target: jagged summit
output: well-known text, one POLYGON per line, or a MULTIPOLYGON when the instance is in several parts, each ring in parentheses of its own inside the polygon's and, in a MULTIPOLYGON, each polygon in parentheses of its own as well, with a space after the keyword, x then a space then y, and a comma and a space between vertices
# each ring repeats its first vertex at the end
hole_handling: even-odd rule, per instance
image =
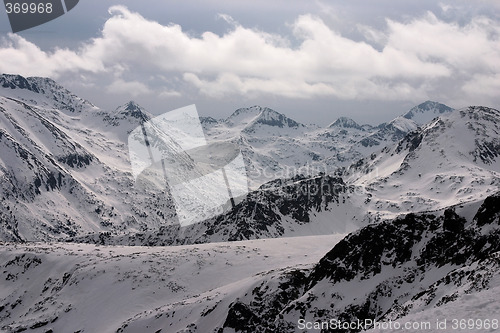
POLYGON ((391 145, 404 138, 409 133, 428 123, 435 118, 452 112, 454 109, 440 103, 431 101, 427 101, 414 107, 409 111, 395 118, 389 122, 384 122, 376 127, 376 131, 360 141, 360 145, 365 148, 376 150, 388 145, 391 145))
POLYGON ((135 102, 134 101, 130 101, 123 105, 118 107, 113 115, 115 119, 119 119, 134 118, 140 121, 147 121, 152 118, 151 114, 135 102))
MULTIPOLYGON (((446 113, 405 136, 398 144, 380 152, 377 158, 370 157, 365 159, 368 164, 380 164, 389 165, 383 160, 394 160, 396 165, 404 164, 402 170, 406 172, 414 165, 419 165, 417 172, 421 174, 425 172, 434 175, 436 170, 444 171, 446 166, 453 170, 467 164, 500 172, 500 135, 500 111, 495 109, 481 106, 471 106, 466 108, 456 110, 450 113, 446 113), (404 156, 411 153, 411 156, 406 157, 404 161, 393 157, 397 154, 404 156), (446 149, 436 149, 436 147, 446 147, 446 149), (410 158, 412 163, 408 165, 410 158)), ((397 167, 387 168, 395 171, 397 167)))
POLYGON ((330 128, 337 127, 348 128, 352 128, 357 129, 363 131, 365 130, 362 126, 357 123, 352 119, 347 117, 339 117, 337 120, 328 126, 330 128))
POLYGON ((458 109, 458 113, 453 113, 456 115, 460 114, 462 118, 466 116, 470 119, 478 120, 482 119, 487 121, 491 121, 497 123, 500 118, 500 111, 496 109, 488 107, 482 106, 470 106, 466 108, 458 109))
POLYGON ((253 106, 245 108, 240 108, 234 111, 227 119, 227 120, 232 119, 239 116, 244 115, 252 114, 255 115, 259 114, 264 108, 260 106, 256 105, 253 106))
POLYGON ((0 83, 3 88, 20 89, 24 89, 32 91, 36 93, 48 93, 51 91, 58 90, 66 92, 70 92, 69 91, 52 79, 45 77, 24 77, 20 75, 16 74, 0 74, 0 83))
POLYGON ((116 131, 120 133, 120 136, 127 135, 134 129, 138 126, 145 122, 149 120, 153 117, 149 112, 135 102, 134 101, 130 101, 116 108, 114 112, 109 113, 105 113, 104 120, 109 124, 114 127, 120 127, 116 131))
POLYGON ((204 124, 217 124, 218 122, 218 120, 212 117, 208 116, 209 117, 204 117, 200 116, 199 118, 201 123, 204 124))
POLYGON ((287 117, 280 113, 268 108, 264 108, 261 112, 258 117, 255 121, 255 123, 262 124, 270 126, 285 127, 298 127, 303 126, 295 121, 287 117))
POLYGON ((453 111, 454 109, 444 104, 429 100, 425 102, 418 105, 414 107, 401 116, 407 119, 411 119, 419 125, 422 125, 443 114, 448 113, 453 111))
POLYGON ((245 125, 252 121, 256 117, 261 113, 263 108, 259 106, 253 106, 246 108, 240 108, 236 110, 224 121, 227 125, 232 127, 238 125, 245 125))
POLYGON ((20 75, 4 74, 0 74, 0 87, 6 89, 6 96, 22 100, 29 101, 39 106, 47 106, 56 108, 61 110, 73 112, 72 113, 95 108, 93 104, 86 100, 74 94, 50 78, 40 77, 24 77, 20 75))
POLYGON ((302 127, 305 126, 288 117, 274 110, 267 107, 255 106, 248 108, 242 108, 238 109, 230 116, 225 121, 229 126, 233 126, 237 124, 244 125, 249 129, 259 124, 264 125, 285 128, 285 127, 294 128, 302 127))
POLYGON ((18 89, 25 89, 38 93, 40 92, 36 84, 34 84, 30 82, 25 78, 19 75, 7 74, 4 74, 0 75, 0 84, 3 88, 18 89))

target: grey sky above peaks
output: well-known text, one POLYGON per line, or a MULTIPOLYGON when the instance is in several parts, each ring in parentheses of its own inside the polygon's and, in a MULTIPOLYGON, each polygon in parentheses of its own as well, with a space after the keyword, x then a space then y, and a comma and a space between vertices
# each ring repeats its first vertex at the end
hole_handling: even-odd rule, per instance
POLYGON ((435 100, 456 108, 472 105, 482 105, 499 108, 500 98, 500 4, 494 0, 454 1, 283 1, 169 1, 151 0, 146 2, 85 0, 67 14, 44 25, 16 34, 11 34, 5 10, 0 13, 0 72, 50 77, 75 93, 110 111, 132 99, 156 115, 194 103, 202 116, 226 117, 238 108, 256 105, 268 106, 302 123, 329 124, 340 116, 348 116, 358 122, 375 124, 389 120, 426 100, 435 100))

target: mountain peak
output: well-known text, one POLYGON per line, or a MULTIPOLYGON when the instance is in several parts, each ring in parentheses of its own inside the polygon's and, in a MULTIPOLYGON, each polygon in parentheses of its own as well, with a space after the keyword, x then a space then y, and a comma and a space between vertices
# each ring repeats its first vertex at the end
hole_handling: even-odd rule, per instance
POLYGON ((259 113, 263 110, 263 107, 256 105, 253 106, 245 108, 240 108, 234 111, 229 117, 229 118, 237 116, 244 114, 251 114, 255 115, 259 113))
POLYGON ((401 116, 396 117, 396 118, 389 122, 387 126, 391 126, 396 129, 404 133, 408 133, 417 129, 418 127, 418 123, 411 119, 401 116))
POLYGON ((41 100, 37 98, 28 97, 23 93, 10 92, 7 94, 11 97, 27 101, 33 102, 38 105, 51 105, 59 109, 74 112, 80 112, 85 109, 94 108, 94 105, 86 100, 77 96, 66 89, 50 78, 40 77, 28 77, 26 78, 20 75, 12 74, 0 74, 0 87, 13 90, 25 90, 42 96, 47 100, 41 100))
POLYGON ((422 103, 416 106, 411 109, 406 113, 401 116, 405 118, 412 120, 418 124, 422 125, 443 114, 448 113, 453 111, 454 109, 448 106, 438 102, 428 100, 428 101, 422 103))
POLYGON ((148 121, 152 117, 151 114, 135 102, 133 101, 129 101, 123 105, 119 106, 115 111, 112 116, 113 120, 117 120, 130 119, 128 120, 136 119, 142 122, 148 121))
POLYGON ((219 121, 216 119, 212 117, 209 116, 205 117, 201 116, 199 117, 201 124, 213 125, 218 124, 219 121))
POLYGON ((10 74, 4 74, 0 75, 0 84, 3 88, 18 89, 26 89, 32 91, 36 93, 39 93, 38 86, 37 88, 36 84, 30 83, 27 79, 20 75, 10 74))
POLYGON ((339 117, 336 121, 329 125, 329 128, 337 127, 346 128, 352 128, 364 131, 364 128, 357 123, 352 119, 347 117, 339 117))
POLYGON ((238 109, 224 121, 230 126, 244 125, 248 128, 252 128, 258 125, 264 125, 283 128, 286 127, 295 128, 305 126, 270 108, 258 106, 258 105, 247 108, 242 108, 238 109))
POLYGON ((50 78, 40 77, 28 77, 26 78, 20 75, 14 74, 2 74, 0 77, 0 84, 3 88, 18 89, 23 89, 42 94, 48 95, 52 94, 53 96, 57 90, 57 92, 62 92, 66 94, 72 95, 69 91, 50 78))
POLYGON ((125 110, 130 111, 140 111, 140 106, 134 101, 130 101, 123 106, 125 106, 125 110))
POLYGON ((289 118, 282 114, 272 109, 265 107, 261 111, 256 120, 255 123, 271 126, 274 126, 282 128, 285 127, 291 127, 296 128, 304 125, 302 125, 290 118, 289 118))

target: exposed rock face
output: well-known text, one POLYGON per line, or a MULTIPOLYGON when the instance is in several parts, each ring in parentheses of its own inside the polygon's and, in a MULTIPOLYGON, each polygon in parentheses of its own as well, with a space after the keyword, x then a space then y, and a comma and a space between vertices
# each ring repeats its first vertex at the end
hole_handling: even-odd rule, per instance
MULTIPOLYGON (((297 317, 310 322, 326 322, 333 318, 346 322, 369 319, 380 321, 396 320, 410 313, 431 307, 438 307, 458 299, 466 294, 486 289, 494 277, 500 277, 500 193, 486 198, 471 222, 467 220, 452 209, 447 209, 441 214, 410 214, 394 220, 365 227, 351 234, 335 246, 310 272, 298 270, 290 271, 269 279, 253 290, 251 298, 231 304, 225 326, 240 332, 249 332, 249 326, 257 327, 264 332, 278 330, 285 332, 297 332, 297 317)), ((320 332, 345 332, 346 330, 324 329, 320 332)), ((348 330, 356 333, 359 329, 348 330)))

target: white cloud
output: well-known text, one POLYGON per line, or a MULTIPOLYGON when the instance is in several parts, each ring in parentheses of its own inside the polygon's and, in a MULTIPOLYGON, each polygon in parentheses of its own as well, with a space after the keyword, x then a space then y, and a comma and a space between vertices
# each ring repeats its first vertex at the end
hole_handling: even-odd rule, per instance
POLYGON ((236 94, 255 95, 262 92, 275 94, 281 96, 297 98, 305 98, 313 96, 327 96, 336 94, 334 88, 323 83, 308 83, 301 80, 294 81, 275 79, 271 80, 253 77, 240 77, 232 73, 223 73, 217 76, 216 80, 204 80, 199 78, 196 74, 190 73, 185 73, 184 79, 200 90, 205 95, 216 97, 221 97, 232 94, 236 94))
POLYGON ((389 29, 389 35, 388 46, 405 51, 406 54, 412 54, 427 62, 434 61, 445 65, 457 72, 474 74, 478 71, 482 72, 493 71, 498 72, 500 68, 500 24, 485 17, 478 17, 465 26, 461 26, 455 23, 446 23, 437 19, 434 14, 428 13, 425 17, 407 24, 392 21, 388 21, 389 29))
POLYGON ((0 64, 0 71, 7 73, 57 77, 63 73, 81 71, 98 72, 104 70, 104 64, 98 59, 87 57, 79 51, 73 51, 66 49, 58 49, 52 52, 46 52, 42 50, 37 46, 18 35, 10 34, 0 42, 0 58, 2 61, 0 64))
MULTIPOLYGON (((484 98, 496 99, 498 95, 493 87, 498 87, 500 80, 500 22, 477 16, 464 25, 441 21, 432 13, 407 22, 387 21, 387 29, 379 30, 360 25, 359 28, 369 41, 378 43, 376 48, 366 42, 349 39, 332 29, 319 18, 311 15, 300 15, 291 26, 295 44, 283 36, 241 26, 227 15, 219 16, 230 23, 231 29, 223 35, 206 32, 197 37, 187 33, 178 25, 162 26, 120 6, 110 8, 111 16, 104 25, 101 36, 89 41, 77 50, 62 49, 46 52, 19 36, 10 34, 0 45, 0 71, 29 75, 58 76, 75 72, 87 75, 94 73, 108 73, 115 81, 107 89, 111 92, 128 92, 134 94, 150 94, 152 89, 137 78, 155 75, 184 78, 181 83, 172 81, 170 86, 189 85, 205 95, 219 98, 229 95, 257 96, 263 94, 300 98, 331 96, 344 99, 413 100, 425 98, 440 91, 444 82, 453 81, 455 89, 448 89, 446 99, 478 93, 478 86, 484 98), (136 80, 128 83, 122 79, 124 73, 136 80)), ((178 92, 162 88, 156 92, 165 96, 179 96, 178 92)))
POLYGON ((141 95, 150 94, 151 92, 149 88, 144 84, 140 82, 136 81, 125 81, 121 79, 117 79, 117 80, 111 83, 107 88, 107 92, 117 94, 128 94, 134 97, 141 95))

